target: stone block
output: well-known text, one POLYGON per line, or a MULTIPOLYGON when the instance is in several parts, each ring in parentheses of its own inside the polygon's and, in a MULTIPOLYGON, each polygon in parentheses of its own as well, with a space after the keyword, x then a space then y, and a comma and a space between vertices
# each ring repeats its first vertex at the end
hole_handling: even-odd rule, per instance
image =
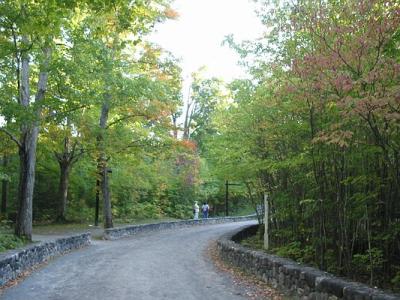
POLYGON ((90 233, 89 233, 79 235, 61 239, 58 239, 53 242, 45 242, 34 245, 28 246, 26 248, 18 250, 14 250, 0 256, 0 273, 1 275, 0 286, 4 285, 10 280, 14 279, 21 273, 27 270, 35 265, 43 262, 51 257, 61 254, 72 249, 79 248, 90 244, 90 233))
POLYGON ((372 300, 372 296, 375 292, 374 289, 370 288, 367 286, 359 283, 351 282, 343 289, 343 297, 344 299, 355 300, 372 300))
POLYGON ((339 278, 331 277, 320 277, 315 281, 317 282, 316 286, 316 290, 321 292, 330 294, 335 296, 338 298, 342 298, 343 296, 343 292, 344 288, 351 285, 351 284, 339 278))

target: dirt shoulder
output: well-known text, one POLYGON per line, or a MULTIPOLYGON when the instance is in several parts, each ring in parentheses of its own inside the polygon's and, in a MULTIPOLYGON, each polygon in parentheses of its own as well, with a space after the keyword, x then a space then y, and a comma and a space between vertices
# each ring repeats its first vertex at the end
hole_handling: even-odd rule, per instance
POLYGON ((263 281, 257 278, 253 275, 246 272, 222 260, 219 254, 217 249, 217 245, 215 241, 212 241, 209 245, 205 252, 205 254, 211 259, 215 266, 218 271, 227 274, 238 287, 243 290, 243 294, 250 299, 255 300, 264 300, 266 299, 279 300, 290 299, 282 293, 273 288, 263 281))

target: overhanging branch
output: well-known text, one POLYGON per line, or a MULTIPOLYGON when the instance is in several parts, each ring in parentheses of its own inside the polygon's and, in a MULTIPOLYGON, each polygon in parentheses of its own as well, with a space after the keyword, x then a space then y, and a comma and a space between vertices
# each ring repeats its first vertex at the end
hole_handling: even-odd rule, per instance
POLYGON ((143 114, 132 114, 134 115, 128 115, 122 116, 122 117, 117 119, 114 121, 109 123, 106 128, 107 128, 107 129, 116 124, 122 121, 133 118, 138 117, 147 117, 147 115, 143 114))
POLYGON ((0 131, 5 133, 10 139, 16 143, 19 148, 22 148, 22 146, 20 142, 13 134, 3 127, 0 127, 0 131))

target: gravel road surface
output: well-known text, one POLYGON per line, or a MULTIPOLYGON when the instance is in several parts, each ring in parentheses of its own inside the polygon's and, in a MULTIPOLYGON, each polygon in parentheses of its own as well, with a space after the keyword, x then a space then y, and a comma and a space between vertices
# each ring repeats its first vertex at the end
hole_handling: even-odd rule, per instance
POLYGON ((208 225, 149 233, 114 241, 93 241, 92 245, 87 248, 78 250, 50 261, 47 265, 36 271, 17 285, 6 290, 0 298, 9 300, 44 299, 60 300, 69 299, 116 299, 135 299, 139 300, 158 299, 188 300, 195 299, 213 299, 224 300, 247 299, 239 287, 234 285, 229 276, 217 271, 208 257, 205 250, 210 242, 227 232, 248 224, 254 224, 254 221, 241 222, 217 225, 208 225))

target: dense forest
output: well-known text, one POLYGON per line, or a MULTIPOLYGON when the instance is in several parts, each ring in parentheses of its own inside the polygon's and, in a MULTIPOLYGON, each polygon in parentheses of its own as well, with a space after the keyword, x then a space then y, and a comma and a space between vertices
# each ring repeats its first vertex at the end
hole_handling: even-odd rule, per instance
POLYGON ((43 222, 93 222, 99 207, 104 228, 113 227, 113 219, 124 220, 159 217, 190 218, 193 201, 209 201, 212 215, 225 214, 225 198, 229 187, 229 213, 237 213, 249 206, 256 207, 267 194, 270 209, 269 234, 273 251, 331 272, 385 287, 400 289, 400 4, 397 0, 326 0, 260 0, 256 1, 257 13, 265 28, 263 36, 254 41, 237 42, 233 36, 226 36, 225 44, 240 53, 242 65, 248 70, 248 79, 239 79, 226 83, 217 78, 207 78, 200 70, 192 74, 189 97, 183 100, 180 61, 166 50, 145 40, 157 23, 180 17, 167 0, 0 1, 0 150, 1 210, 2 220, 12 221, 17 236, 31 239, 32 224, 43 222))
MULTIPOLYGON (((113 218, 123 224, 135 219, 156 218, 160 217, 191 218, 193 201, 213 200, 212 216, 224 213, 224 181, 213 183, 213 195, 201 193, 202 182, 200 178, 201 160, 198 149, 207 134, 212 113, 221 97, 222 81, 215 78, 203 78, 200 70, 193 74, 189 103, 185 106, 182 94, 182 73, 179 60, 172 54, 145 39, 158 23, 178 17, 178 13, 170 7, 170 1, 52 1, 14 1, 0 2, 1 55, 0 98, 1 211, 2 219, 12 221, 17 236, 31 239, 32 225, 53 222, 100 222, 107 228, 113 227, 113 218)), ((233 203, 239 203, 233 196, 233 203)))
POLYGON ((235 81, 229 85, 233 102, 217 112, 214 120, 217 134, 208 139, 212 165, 220 171, 230 175, 232 180, 245 182, 248 189, 248 198, 261 199, 262 193, 267 193, 271 215, 269 221, 271 245, 278 253, 338 274, 363 280, 373 285, 400 288, 400 77, 399 51, 400 33, 400 5, 398 1, 360 0, 336 1, 259 1, 259 15, 268 30, 264 37, 254 42, 236 43, 232 37, 227 40, 242 56, 252 75, 252 79, 235 81))

